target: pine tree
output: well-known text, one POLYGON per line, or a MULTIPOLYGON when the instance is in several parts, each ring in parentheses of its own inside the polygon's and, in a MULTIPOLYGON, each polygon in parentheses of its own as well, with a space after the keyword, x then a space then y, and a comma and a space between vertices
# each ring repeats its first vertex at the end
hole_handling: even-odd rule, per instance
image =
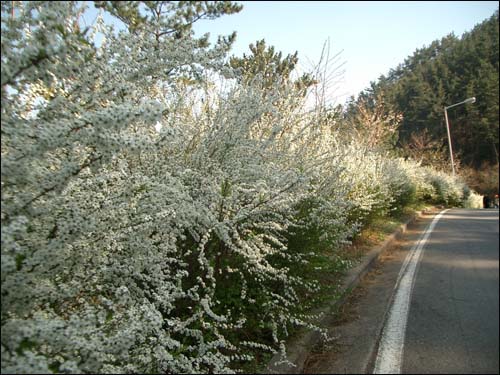
POLYGON ((231 56, 230 63, 230 67, 240 70, 240 81, 244 84, 249 84, 257 75, 262 76, 262 89, 270 89, 276 85, 283 87, 291 83, 298 89, 305 93, 308 87, 316 83, 310 74, 304 74, 300 77, 292 82, 291 77, 291 72, 295 69, 298 62, 298 53, 290 54, 283 58, 282 52, 276 52, 273 46, 266 46, 266 41, 263 39, 249 46, 252 55, 244 54, 242 58, 231 56))

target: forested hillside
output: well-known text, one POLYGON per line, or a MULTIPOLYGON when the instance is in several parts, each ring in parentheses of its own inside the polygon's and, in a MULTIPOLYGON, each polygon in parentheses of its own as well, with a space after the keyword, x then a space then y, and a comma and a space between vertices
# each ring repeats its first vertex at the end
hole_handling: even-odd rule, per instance
POLYGON ((499 25, 498 12, 459 38, 452 33, 417 50, 401 64, 381 77, 349 104, 347 112, 356 113, 358 106, 362 101, 374 102, 383 94, 385 106, 403 115, 399 130, 398 146, 406 146, 407 151, 419 147, 425 162, 429 164, 438 163, 429 154, 445 156, 448 151, 447 138, 444 114, 444 107, 461 102, 467 98, 476 97, 477 101, 473 104, 461 105, 450 109, 448 114, 453 147, 463 166, 477 167, 498 164, 499 139, 499 25))

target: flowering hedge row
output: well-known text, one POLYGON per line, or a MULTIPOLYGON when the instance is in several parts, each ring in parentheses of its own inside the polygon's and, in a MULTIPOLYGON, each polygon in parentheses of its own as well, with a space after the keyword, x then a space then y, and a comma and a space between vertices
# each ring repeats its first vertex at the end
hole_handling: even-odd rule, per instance
MULTIPOLYGON (((253 83, 214 89, 216 82, 207 78, 207 71, 230 80, 239 73, 227 68, 223 62, 231 44, 224 39, 211 49, 188 36, 159 41, 148 27, 116 34, 99 20, 95 30, 106 35, 102 46, 96 49, 74 25, 77 9, 73 2, 27 2, 2 25, 2 247, 1 251, 2 311, 2 372, 12 373, 233 372, 259 350, 284 353, 287 333, 291 326, 306 326, 318 330, 310 316, 296 308, 303 293, 314 293, 319 288, 316 282, 305 281, 296 270, 314 255, 314 248, 339 248, 375 215, 382 215, 420 198, 457 205, 462 199, 463 186, 443 174, 419 167, 416 163, 394 159, 333 134, 319 111, 307 112, 293 85, 262 91, 258 75, 253 83)), ((10 13, 9 2, 2 2, 2 16, 10 13)))

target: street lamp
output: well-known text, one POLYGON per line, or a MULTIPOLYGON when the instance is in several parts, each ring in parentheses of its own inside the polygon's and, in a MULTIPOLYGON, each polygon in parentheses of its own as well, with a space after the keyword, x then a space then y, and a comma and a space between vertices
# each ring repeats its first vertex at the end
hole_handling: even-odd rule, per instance
POLYGON ((449 106, 445 106, 444 108, 446 125, 449 144, 450 155, 452 170, 452 174, 454 178, 455 174, 455 170, 454 163, 453 159, 452 146, 449 127, 448 117, 447 113, 447 109, 463 104, 471 104, 475 102, 477 100, 474 96, 463 101, 449 106))

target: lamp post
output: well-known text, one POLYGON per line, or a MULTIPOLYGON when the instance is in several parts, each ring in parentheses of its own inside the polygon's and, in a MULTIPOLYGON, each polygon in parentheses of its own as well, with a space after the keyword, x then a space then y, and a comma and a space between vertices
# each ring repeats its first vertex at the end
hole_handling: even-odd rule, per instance
POLYGON ((471 104, 475 102, 477 100, 474 96, 463 101, 449 106, 445 106, 444 109, 447 131, 449 146, 450 155, 452 170, 452 174, 454 178, 455 174, 455 170, 453 156, 451 139, 450 134, 449 124, 448 120, 447 109, 463 104, 471 104))

